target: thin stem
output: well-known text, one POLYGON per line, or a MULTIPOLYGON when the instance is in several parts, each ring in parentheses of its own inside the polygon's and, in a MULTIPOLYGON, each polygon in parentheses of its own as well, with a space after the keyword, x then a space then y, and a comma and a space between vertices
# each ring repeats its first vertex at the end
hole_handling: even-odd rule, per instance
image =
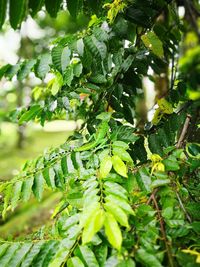
POLYGON ((153 199, 153 198, 157 192, 158 191, 157 187, 156 189, 154 189, 152 193, 147 202, 147 205, 149 205, 153 199))
POLYGON ((185 214, 187 219, 191 224, 192 220, 190 216, 187 212, 180 197, 177 191, 176 190, 176 195, 179 202, 180 206, 185 214))
POLYGON ((152 194, 152 200, 154 203, 158 216, 158 221, 159 219, 161 233, 164 241, 167 253, 169 262, 169 266, 172 267, 174 267, 173 258, 171 252, 171 248, 169 244, 169 240, 168 242, 165 231, 164 222, 160 212, 158 204, 154 194, 152 194))
POLYGON ((176 147, 177 148, 181 148, 183 142, 185 138, 189 125, 191 119, 191 115, 189 114, 188 114, 185 121, 182 131, 177 144, 176 147))

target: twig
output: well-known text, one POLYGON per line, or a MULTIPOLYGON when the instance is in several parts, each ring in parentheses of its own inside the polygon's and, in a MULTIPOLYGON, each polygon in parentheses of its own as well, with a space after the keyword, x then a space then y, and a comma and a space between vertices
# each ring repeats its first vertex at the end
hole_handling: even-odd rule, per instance
POLYGON ((156 189, 154 189, 152 193, 147 202, 147 205, 149 205, 153 199, 153 198, 157 192, 158 191, 157 187, 156 189))
POLYGON ((187 212, 185 208, 179 195, 177 191, 176 190, 176 195, 179 202, 180 206, 185 214, 187 219, 191 224, 192 220, 190 216, 187 212))
POLYGON ((164 222, 160 212, 158 204, 156 199, 153 193, 152 195, 152 199, 154 203, 158 216, 158 217, 160 224, 160 228, 162 235, 165 245, 169 261, 169 265, 170 267, 174 267, 173 258, 171 252, 171 248, 167 239, 165 231, 164 222))
POLYGON ((188 114, 185 121, 182 131, 177 144, 176 147, 176 148, 180 148, 181 147, 186 134, 188 129, 191 118, 191 116, 192 115, 188 114))

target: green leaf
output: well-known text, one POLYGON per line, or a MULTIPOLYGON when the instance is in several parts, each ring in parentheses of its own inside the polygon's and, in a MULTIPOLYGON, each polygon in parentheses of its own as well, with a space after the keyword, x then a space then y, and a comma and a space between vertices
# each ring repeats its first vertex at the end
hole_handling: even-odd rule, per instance
POLYGON ((58 72, 57 72, 52 85, 51 92, 54 97, 62 87, 63 83, 63 79, 62 75, 58 72))
POLYGON ((171 114, 173 113, 173 109, 172 104, 165 99, 166 98, 160 98, 162 99, 158 99, 157 102, 159 107, 162 112, 162 113, 171 114))
POLYGON ((44 187, 44 181, 42 173, 36 173, 35 178, 34 176, 34 181, 32 189, 35 196, 39 201, 41 201, 43 193, 44 187))
POLYGON ((29 0, 28 5, 29 3, 29 9, 31 9, 31 16, 35 17, 34 16, 38 13, 36 12, 40 11, 44 3, 44 0, 29 0))
POLYGON ((100 267, 104 267, 105 266, 105 262, 107 258, 108 252, 108 248, 106 244, 102 243, 100 244, 97 246, 96 246, 94 251, 95 253, 95 255, 100 266, 100 267))
POLYGON ((9 246, 7 250, 6 249, 6 253, 3 255, 4 256, 0 258, 0 266, 5 267, 6 265, 8 266, 10 265, 7 265, 12 258, 14 254, 20 246, 20 244, 18 243, 14 243, 13 245, 9 246))
POLYGON ((5 73, 5 76, 9 78, 10 80, 17 74, 19 70, 21 65, 19 64, 21 63, 17 63, 16 65, 8 67, 8 68, 5 73))
POLYGON ((9 206, 12 192, 13 184, 9 184, 6 188, 4 192, 5 193, 4 200, 4 204, 2 214, 2 218, 5 219, 8 206, 9 206))
POLYGON ((40 78, 40 79, 44 79, 46 75, 50 70, 50 65, 52 62, 51 55, 47 53, 48 54, 45 54, 41 55, 41 56, 35 66, 35 70, 36 76, 40 78))
POLYGON ((178 162, 174 156, 170 155, 167 159, 165 159, 162 161, 165 166, 165 170, 168 171, 176 171, 180 169, 178 162))
POLYGON ((149 253, 143 249, 139 249, 137 252, 137 255, 140 261, 141 262, 146 265, 148 266, 157 267, 162 267, 161 263, 158 260, 155 255, 149 253))
POLYGON ((163 57, 164 56, 164 52, 162 43, 155 33, 151 31, 141 36, 141 38, 145 46, 150 50, 156 55, 159 57, 163 57))
POLYGON ((83 56, 84 50, 84 45, 82 37, 81 39, 78 39, 76 43, 76 45, 77 51, 80 56, 83 56))
POLYGON ((99 265, 93 252, 88 246, 79 246, 77 251, 75 251, 75 255, 79 257, 85 265, 89 267, 89 266, 92 267, 99 267, 99 265))
POLYGON ((55 174, 54 169, 50 167, 51 168, 46 167, 43 172, 43 176, 48 186, 52 188, 53 189, 55 189, 55 174))
POLYGON ((62 1, 63 0, 45 0, 45 6, 48 13, 49 13, 51 17, 56 17, 61 5, 62 1))
POLYGON ((20 0, 16 1, 14 0, 10 0, 9 7, 9 11, 10 23, 13 29, 18 29, 16 28, 20 25, 26 14, 27 6, 27 0, 20 0))
POLYGON ((62 52, 61 57, 61 66, 62 72, 64 72, 66 68, 70 63, 70 59, 71 51, 68 47, 65 47, 62 52))
POLYGON ((113 156, 112 157, 112 161, 113 167, 118 174, 124 177, 127 177, 127 170, 126 166, 122 160, 121 160, 119 156, 115 155, 113 156))
POLYGON ((104 206, 107 211, 108 212, 112 214, 115 218, 121 225, 126 227, 129 228, 128 217, 126 213, 118 206, 114 203, 109 201, 104 204, 104 206))
POLYGON ((18 181, 14 184, 13 189, 13 193, 11 199, 11 205, 12 211, 15 209, 20 198, 22 186, 22 181, 18 181))
POLYGON ((60 245, 56 252, 56 253, 52 261, 50 262, 48 267, 56 267, 61 266, 64 261, 66 261, 66 259, 68 255, 70 250, 74 244, 75 242, 75 240, 63 239, 60 243, 60 245))
POLYGON ((158 180, 154 180, 151 184, 151 188, 154 188, 166 185, 170 183, 170 179, 166 179, 162 180, 160 179, 156 179, 158 180))
POLYGON ((92 36, 88 36, 84 38, 84 42, 85 46, 89 49, 93 56, 95 56, 97 60, 102 61, 105 59, 107 52, 107 48, 105 44, 106 43, 100 42, 98 41, 95 36, 91 35, 92 36))
POLYGON ((100 164, 100 171, 99 169, 100 174, 100 178, 104 178, 107 177, 107 176, 110 172, 112 168, 112 159, 111 157, 107 155, 108 156, 105 156, 102 160, 100 164))
POLYGON ((125 200, 129 199, 127 197, 127 191, 120 185, 116 183, 112 182, 106 182, 104 183, 105 191, 108 193, 110 193, 120 197, 124 199, 125 200))
POLYGON ((72 17, 76 18, 79 12, 81 12, 82 8, 82 0, 67 0, 67 7, 72 17))
MULTIPOLYGON (((2 79, 2 78, 10 68, 11 68, 13 67, 9 64, 7 64, 3 66, 0 68, 0 79, 2 79)), ((0 0, 3 1, 5 0, 0 0)))
POLYGON ((17 77, 19 81, 21 81, 27 77, 30 73, 32 69, 36 63, 36 61, 37 60, 33 59, 26 62, 23 62, 23 63, 19 71, 18 72, 17 77))
POLYGON ((64 78, 63 76, 64 84, 67 84, 70 88, 73 79, 74 77, 73 69, 73 65, 71 65, 67 67, 64 73, 64 78))
POLYGON ((59 45, 55 46, 54 46, 51 52, 52 60, 53 64, 56 68, 57 70, 62 71, 61 63, 61 59, 63 48, 63 46, 59 45))
POLYGON ((4 243, 0 245, 0 258, 3 256, 7 249, 8 249, 9 245, 8 243, 4 243))
POLYGON ((113 148, 118 147, 123 148, 125 150, 129 149, 129 145, 126 143, 122 141, 114 141, 112 145, 113 148))
POLYGON ((144 167, 140 168, 138 172, 137 172, 135 176, 136 176, 136 179, 138 184, 142 191, 143 190, 149 192, 151 191, 151 179, 150 174, 148 168, 144 167))
POLYGON ((118 196, 112 195, 111 194, 105 197, 106 202, 108 201, 114 203, 122 209, 127 213, 130 214, 135 215, 134 211, 133 210, 129 204, 128 203, 128 202, 118 196))
POLYGON ((71 160, 71 155, 70 154, 66 156, 66 160, 67 166, 68 174, 73 173, 74 173, 75 170, 72 159, 71 160))
POLYGON ((120 263, 115 266, 117 267, 135 267, 136 266, 134 261, 131 259, 126 259, 128 260, 124 260, 120 262, 120 263))
POLYGON ((80 77, 81 73, 82 73, 83 67, 81 63, 77 63, 73 65, 73 72, 75 77, 80 77))
POLYGON ((94 83, 101 84, 107 83, 107 79, 106 78, 103 74, 98 73, 96 74, 95 74, 89 77, 89 81, 94 83))
POLYGON ((25 181, 24 179, 21 192, 21 197, 24 202, 28 201, 29 200, 31 195, 33 182, 34 178, 33 177, 29 177, 31 178, 27 178, 25 181))
POLYGON ((93 202, 95 203, 90 203, 90 205, 85 209, 83 211, 80 218, 80 226, 81 228, 88 224, 93 216, 100 208, 100 203, 98 202, 93 202))
POLYGON ((92 217, 85 226, 82 235, 82 240, 83 244, 89 243, 97 232, 103 227, 104 222, 105 218, 105 214, 104 210, 100 209, 95 212, 92 217))
POLYGON ((134 56, 133 55, 129 55, 122 64, 121 67, 124 72, 127 72, 130 67, 131 66, 134 59, 134 56))
POLYGON ((70 267, 84 267, 84 265, 81 260, 77 257, 74 257, 70 258, 67 262, 67 266, 70 267))
POLYGON ((37 256, 38 257, 35 257, 32 263, 32 266, 38 267, 45 266, 43 267, 48 267, 49 265, 49 263, 56 252, 58 247, 58 241, 52 240, 48 240, 50 241, 45 242, 41 248, 37 256))
POLYGON ((32 244, 30 243, 24 243, 16 252, 12 257, 12 258, 9 262, 9 266, 21 266, 20 264, 23 262, 24 258, 29 251, 32 246, 32 244))
POLYGON ((1 30, 2 26, 4 23, 6 17, 7 5, 7 0, 0 0, 0 28, 1 30))
POLYGON ((27 267, 31 266, 31 264, 34 258, 35 257, 37 256, 39 252, 41 247, 42 247, 43 243, 44 242, 37 242, 39 243, 32 244, 32 246, 29 251, 26 255, 21 264, 20 267, 27 267))
POLYGON ((23 122, 27 122, 30 121, 30 120, 35 118, 41 111, 43 109, 39 106, 41 105, 33 105, 35 106, 31 106, 29 110, 27 111, 20 117, 19 122, 20 126, 23 122))
POLYGON ((131 163, 133 162, 133 161, 129 153, 122 148, 120 147, 113 147, 112 151, 114 155, 118 156, 121 160, 131 163))
POLYGON ((118 225, 116 220, 112 214, 106 212, 105 222, 104 223, 106 236, 108 237, 108 240, 112 246, 118 250, 122 249, 121 248, 122 240, 122 234, 120 229, 118 225))
POLYGON ((95 117, 100 120, 109 122, 111 118, 112 114, 113 113, 107 112, 103 112, 101 113, 95 117))

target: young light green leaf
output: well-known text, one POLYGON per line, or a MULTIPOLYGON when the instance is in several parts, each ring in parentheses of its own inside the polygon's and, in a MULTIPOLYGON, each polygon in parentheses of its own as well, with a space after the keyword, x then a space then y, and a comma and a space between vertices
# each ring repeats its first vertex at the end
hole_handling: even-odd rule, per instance
POLYGON ((80 258, 75 256, 75 257, 70 258, 67 262, 67 266, 70 267, 84 267, 85 266, 80 259, 80 258))
POLYGON ((133 161, 129 153, 122 148, 120 147, 113 147, 113 151, 112 149, 113 154, 118 156, 122 159, 121 160, 131 163, 133 162, 133 161))
POLYGON ((52 84, 51 91, 52 95, 55 96, 62 87, 63 83, 63 79, 62 75, 58 72, 57 72, 53 82, 52 84))
POLYGON ((123 161, 121 159, 118 155, 114 155, 113 157, 112 155, 112 161, 113 167, 117 173, 124 177, 127 177, 127 168, 123 161))
POLYGON ((126 213, 118 206, 115 203, 111 202, 106 202, 104 205, 105 209, 115 217, 115 218, 121 225, 126 227, 129 228, 128 217, 126 213))
POLYGON ((122 198, 121 197, 110 194, 105 197, 106 202, 110 202, 114 203, 122 209, 127 213, 130 214, 135 215, 135 213, 129 203, 122 198))
POLYGON ((81 228, 85 226, 91 219, 96 212, 97 211, 100 209, 100 204, 99 202, 96 202, 92 203, 85 209, 83 211, 80 218, 80 226, 81 228))
POLYGON ((91 241, 93 237, 103 226, 105 218, 105 213, 103 209, 100 209, 96 211, 96 212, 92 217, 90 221, 85 225, 82 235, 82 240, 83 244, 85 244, 91 241))
POLYGON ((156 55, 159 57, 163 57, 164 53, 163 49, 163 45, 159 38, 158 37, 154 32, 150 31, 151 32, 148 32, 141 36, 141 38, 145 46, 150 50, 156 55))
POLYGON ((100 178, 105 178, 110 172, 112 168, 112 158, 108 155, 101 161, 100 166, 100 171, 99 169, 100 174, 100 178))
POLYGON ((118 250, 122 249, 121 248, 122 240, 122 234, 118 224, 116 220, 113 215, 107 212, 105 214, 105 221, 104 223, 106 236, 108 237, 108 240, 112 246, 118 250))

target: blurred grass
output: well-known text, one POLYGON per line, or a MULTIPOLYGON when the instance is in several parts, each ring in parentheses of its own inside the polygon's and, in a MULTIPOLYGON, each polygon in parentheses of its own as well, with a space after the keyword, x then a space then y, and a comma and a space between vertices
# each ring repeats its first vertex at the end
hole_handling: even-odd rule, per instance
POLYGON ((34 126, 30 126, 25 129, 25 134, 26 136, 23 149, 19 149, 16 147, 17 141, 17 125, 9 123, 1 123, 0 147, 0 181, 6 180, 10 179, 13 175, 17 173, 25 162, 25 161, 29 159, 33 159, 41 154, 47 148, 54 147, 58 146, 66 141, 68 137, 72 134, 72 131, 52 132, 46 132, 40 128, 34 126))
MULTIPOLYGON (((63 131, 57 132, 56 124, 51 123, 52 130, 51 128, 49 132, 46 132, 40 127, 33 125, 28 126, 25 130, 25 134, 26 136, 23 149, 18 149, 16 145, 18 137, 17 132, 17 125, 9 123, 1 123, 0 146, 0 181, 11 179, 28 159, 33 159, 39 156, 46 149, 44 148, 56 147, 65 142, 72 133, 73 127, 73 123, 66 125, 66 121, 63 126, 63 131)), ((33 197, 28 203, 20 205, 13 213, 9 213, 6 221, 0 220, 0 237, 8 240, 16 237, 26 235, 36 230, 37 231, 43 224, 51 222, 50 217, 53 210, 61 197, 61 193, 56 192, 46 191, 43 199, 39 204, 33 197)))

